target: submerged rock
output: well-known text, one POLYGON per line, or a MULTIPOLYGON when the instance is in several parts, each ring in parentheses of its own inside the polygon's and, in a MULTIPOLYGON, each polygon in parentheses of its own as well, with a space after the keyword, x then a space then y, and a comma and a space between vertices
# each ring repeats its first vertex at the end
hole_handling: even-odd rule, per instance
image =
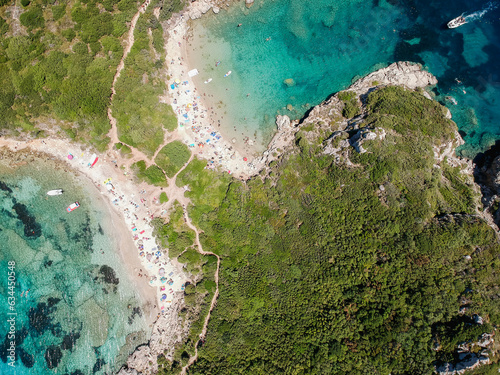
POLYGON ((59 364, 62 358, 62 352, 61 350, 58 346, 52 345, 46 350, 45 354, 45 358, 47 366, 50 369, 56 368, 59 364))

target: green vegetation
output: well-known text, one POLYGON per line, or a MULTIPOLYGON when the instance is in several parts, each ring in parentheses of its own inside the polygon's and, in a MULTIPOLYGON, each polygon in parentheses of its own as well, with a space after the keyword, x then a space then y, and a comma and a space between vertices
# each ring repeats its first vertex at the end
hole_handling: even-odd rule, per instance
POLYGON ((183 209, 177 201, 173 204, 168 223, 164 223, 162 219, 153 219, 155 237, 159 239, 163 248, 168 247, 168 254, 170 258, 176 258, 181 263, 186 263, 186 271, 192 276, 193 284, 186 283, 184 299, 185 305, 180 315, 186 322, 190 322, 190 330, 186 342, 178 344, 174 363, 185 365, 190 356, 194 354, 194 344, 198 338, 203 326, 204 319, 208 313, 211 301, 216 289, 216 285, 214 277, 218 260, 213 256, 203 256, 193 247, 195 234, 184 222, 183 209))
POLYGON ((132 169, 139 181, 144 181, 149 184, 164 187, 168 186, 166 178, 163 171, 156 165, 151 165, 150 167, 146 167, 146 162, 142 160, 132 165, 132 169))
MULTIPOLYGON (((422 95, 399 88, 386 88, 370 94, 368 101, 369 114, 362 127, 384 129, 387 137, 364 142, 363 146, 368 152, 359 155, 351 148, 350 158, 356 167, 335 163, 332 156, 324 154, 316 133, 303 130, 297 135, 295 151, 273 165, 271 175, 263 181, 259 178, 243 183, 203 169, 203 163, 194 159, 178 177, 178 185, 190 184, 190 216, 202 231, 200 239, 204 248, 221 256, 220 296, 211 317, 205 342, 199 350, 199 359, 189 370, 189 374, 432 374, 435 361, 450 360, 459 342, 477 339, 481 333, 500 323, 500 301, 496 296, 499 283, 499 244, 493 230, 474 214, 475 193, 456 169, 449 167, 435 168, 432 146, 451 139, 455 124, 443 117, 442 106, 425 99, 422 95), (484 326, 470 325, 473 312, 487 319, 484 326), (469 307, 465 315, 457 314, 461 306, 469 307)), ((193 352, 194 339, 190 336, 185 344, 179 347, 173 363, 167 363, 160 373, 177 373, 193 352)), ((195 253, 186 251, 182 258, 195 269, 200 260, 195 253)))
POLYGON ((161 205, 162 204, 168 202, 168 197, 166 193, 165 192, 161 192, 163 193, 160 193, 159 200, 161 205))
POLYGON ((349 91, 340 92, 338 96, 340 100, 344 102, 344 107, 342 113, 342 115, 346 118, 351 118, 356 116, 360 114, 361 113, 360 109, 355 92, 349 91))
POLYGON ((185 2, 184 0, 164 0, 160 2, 161 6, 160 15, 160 21, 164 21, 170 19, 173 13, 179 12, 183 9, 185 2))
POLYGON ((131 157, 132 155, 132 149, 128 146, 124 144, 120 143, 116 143, 115 146, 116 149, 120 151, 121 156, 126 157, 131 157))
POLYGON ((153 10, 159 1, 153 1, 148 7, 147 11, 138 18, 134 35, 135 40, 133 46, 125 61, 125 66, 115 86, 116 92, 112 105, 113 115, 117 120, 117 124, 119 139, 131 146, 136 147, 147 154, 152 156, 164 139, 164 129, 171 131, 177 127, 177 120, 170 105, 159 101, 159 96, 163 94, 166 89, 162 72, 162 62, 165 57, 163 49, 163 30, 161 25, 154 15, 153 10), (152 38, 148 34, 148 29, 152 30, 152 38))
POLYGON ((188 147, 180 141, 173 141, 164 146, 161 150, 157 155, 155 159, 156 164, 161 167, 169 178, 172 178, 182 167, 190 159, 191 153, 188 147))
POLYGON ((102 151, 109 140, 105 137, 110 128, 106 112, 110 100, 112 79, 123 51, 119 38, 126 30, 126 25, 136 10, 136 5, 133 1, 123 0, 111 0, 111 4, 118 4, 118 8, 110 7, 106 11, 99 9, 104 3, 93 0, 82 2, 60 4, 43 0, 21 2, 25 10, 19 18, 24 31, 13 36, 12 23, 10 27, 2 18, 0 25, 2 32, 0 47, 0 110, 2 114, 0 129, 4 134, 17 135, 19 131, 35 131, 38 121, 43 122, 46 116, 56 117, 58 127, 68 133, 67 121, 73 123, 70 132, 75 140, 86 143, 90 142, 102 151), (112 40, 113 49, 102 48, 106 39, 108 46, 112 40), (120 7, 120 4, 128 2, 129 7, 120 7), (121 25, 120 31, 112 25, 121 25))

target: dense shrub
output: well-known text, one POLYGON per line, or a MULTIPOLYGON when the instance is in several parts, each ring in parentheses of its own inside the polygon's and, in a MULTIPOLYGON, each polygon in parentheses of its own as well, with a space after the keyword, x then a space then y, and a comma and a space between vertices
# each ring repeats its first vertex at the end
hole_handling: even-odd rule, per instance
POLYGON ((179 141, 173 141, 164 146, 161 150, 157 155, 155 159, 156 164, 164 170, 168 177, 172 178, 182 167, 190 159, 191 153, 189 149, 186 145, 179 141))
MULTIPOLYGON (((268 374, 364 374, 368 373, 432 374, 435 362, 452 357, 461 341, 473 340, 492 327, 471 324, 470 314, 458 315, 459 307, 466 301, 470 311, 489 318, 491 326, 500 323, 500 301, 496 298, 499 275, 497 256, 500 250, 494 231, 474 214, 473 191, 457 169, 434 166, 433 146, 449 139, 455 125, 444 118, 440 106, 417 94, 397 87, 373 92, 368 99, 371 112, 361 127, 385 128, 387 138, 364 142, 367 153, 348 152, 354 167, 335 163, 331 155, 323 155, 321 148, 315 153, 314 129, 301 131, 301 145, 273 166, 272 177, 250 180, 244 184, 203 168, 205 163, 195 159, 178 177, 178 185, 188 184, 191 190, 187 193, 194 205, 189 208, 190 216, 201 231, 200 239, 204 249, 215 252, 222 257, 219 279, 220 295, 208 326, 208 331, 197 361, 189 371, 193 374, 263 373, 268 374), (439 351, 433 350, 436 342, 441 344, 439 351)), ((182 362, 182 350, 191 353, 193 341, 190 337, 191 343, 181 347, 175 359, 182 362)), ((175 362, 168 367, 178 373, 175 362)))
POLYGON ((38 6, 36 6, 31 9, 21 14, 20 19, 20 23, 25 26, 29 29, 40 28, 44 27, 45 22, 42 9, 38 6))

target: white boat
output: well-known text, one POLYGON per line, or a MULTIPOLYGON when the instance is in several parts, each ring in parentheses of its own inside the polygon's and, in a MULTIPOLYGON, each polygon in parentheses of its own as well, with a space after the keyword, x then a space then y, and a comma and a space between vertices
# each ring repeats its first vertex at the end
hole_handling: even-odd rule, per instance
POLYGON ((51 190, 47 192, 47 195, 52 196, 54 196, 63 194, 63 190, 61 189, 54 189, 56 190, 51 190))
POLYGON ((212 78, 210 78, 205 81, 203 82, 206 84, 211 82, 212 80, 212 78))
POLYGON ((448 22, 447 26, 451 29, 452 28, 456 28, 467 23, 466 19, 463 16, 463 14, 448 22))
POLYGON ((233 71, 228 71, 224 76, 224 77, 228 77, 232 72, 233 71))
POLYGON ((69 206, 67 208, 67 212, 71 212, 80 206, 79 203, 80 202, 76 202, 74 203, 73 203, 69 206))

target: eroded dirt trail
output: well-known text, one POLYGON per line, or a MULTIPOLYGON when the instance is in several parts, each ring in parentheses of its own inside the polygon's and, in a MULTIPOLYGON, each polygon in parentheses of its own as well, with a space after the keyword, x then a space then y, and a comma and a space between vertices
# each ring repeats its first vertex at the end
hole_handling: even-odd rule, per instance
POLYGON ((115 88, 116 83, 124 66, 124 62, 132 47, 134 43, 134 33, 137 21, 140 15, 144 13, 148 6, 150 1, 146 0, 140 7, 137 13, 133 17, 131 21, 131 25, 126 40, 127 41, 125 46, 123 55, 119 63, 115 74, 113 80, 111 90, 112 92, 110 100, 110 105, 108 108, 107 114, 111 125, 111 130, 107 133, 111 140, 108 148, 112 148, 114 144, 119 142, 117 133, 116 120, 112 115, 111 104, 116 93, 115 88))
MULTIPOLYGON (((186 374, 187 369, 198 359, 198 343, 205 338, 210 317, 216 303, 219 293, 219 280, 220 258, 217 254, 203 250, 199 238, 199 231, 192 223, 186 208, 191 202, 189 198, 185 196, 185 191, 184 187, 177 187, 176 182, 177 177, 187 166, 196 155, 192 152, 190 158, 178 172, 171 178, 167 177, 168 187, 161 188, 156 186, 151 192, 148 201, 152 203, 162 192, 166 193, 168 198, 168 202, 159 206, 155 213, 169 209, 176 200, 182 205, 187 226, 195 232, 195 242, 199 253, 203 255, 214 255, 217 259, 217 268, 214 277, 216 285, 216 290, 212 299, 211 304, 198 340, 195 345, 195 354, 182 369, 182 374, 186 374)), ((111 126, 108 136, 110 137, 111 141, 108 147, 108 151, 112 152, 114 144, 119 143, 117 128, 117 121, 112 115, 111 103, 116 93, 115 86, 120 74, 124 67, 124 62, 134 43, 134 33, 137 21, 141 14, 143 14, 149 4, 149 0, 146 0, 141 6, 138 11, 133 17, 126 41, 124 52, 113 79, 111 98, 107 113, 111 126)), ((131 157, 127 159, 121 156, 117 155, 120 163, 128 169, 134 163, 140 160, 144 160, 148 166, 153 164, 157 153, 168 143, 181 137, 176 131, 174 134, 169 134, 165 135, 163 144, 159 146, 151 158, 135 148, 129 145, 132 151, 131 157)))
POLYGON ((198 230, 191 222, 187 212, 186 208, 184 208, 184 217, 186 221, 187 226, 194 230, 196 235, 195 242, 197 246, 197 250, 200 254, 205 255, 214 255, 217 259, 217 268, 214 277, 216 285, 216 290, 212 299, 210 307, 203 326, 202 332, 200 333, 198 341, 194 345, 195 351, 195 355, 191 357, 186 365, 182 369, 181 374, 186 375, 188 368, 197 360, 198 356, 198 345, 200 341, 204 340, 206 333, 208 324, 210 319, 211 313, 216 304, 219 293, 219 280, 220 258, 218 255, 212 252, 204 251, 199 240, 199 234, 198 230))

